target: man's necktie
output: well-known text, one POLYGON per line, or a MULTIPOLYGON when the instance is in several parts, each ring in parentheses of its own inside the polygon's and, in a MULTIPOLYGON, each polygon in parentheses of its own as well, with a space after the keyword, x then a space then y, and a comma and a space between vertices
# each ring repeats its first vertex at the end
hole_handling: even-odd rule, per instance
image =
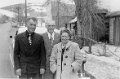
POLYGON ((29 34, 28 39, 30 46, 32 43, 31 34, 29 34))

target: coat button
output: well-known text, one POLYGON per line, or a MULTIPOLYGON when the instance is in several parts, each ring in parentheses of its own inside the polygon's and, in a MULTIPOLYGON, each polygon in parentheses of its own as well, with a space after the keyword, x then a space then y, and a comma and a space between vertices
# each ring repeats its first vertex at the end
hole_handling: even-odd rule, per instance
POLYGON ((66 65, 66 63, 63 64, 66 65))
POLYGON ((68 58, 68 56, 65 56, 65 58, 68 58))

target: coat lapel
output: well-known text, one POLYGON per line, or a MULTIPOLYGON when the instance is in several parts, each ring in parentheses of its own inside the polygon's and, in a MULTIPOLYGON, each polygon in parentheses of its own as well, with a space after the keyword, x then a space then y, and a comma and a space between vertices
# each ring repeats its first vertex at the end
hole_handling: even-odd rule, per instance
POLYGON ((34 34, 32 40, 31 48, 32 47, 35 45, 38 45, 35 43, 39 43, 36 41, 38 40, 36 34, 34 34))
POLYGON ((57 33, 55 33, 54 36, 53 45, 54 45, 59 42, 59 38, 60 39, 57 33))
POLYGON ((50 40, 47 33, 45 33, 45 37, 46 43, 49 43, 46 45, 50 45, 50 40))
POLYGON ((49 40, 48 34, 46 32, 45 35, 46 40, 49 40))
MULTIPOLYGON (((71 45, 71 41, 70 40, 67 44, 65 49, 67 50, 65 51, 68 51, 71 45)), ((58 52, 62 52, 62 43, 59 43, 58 48, 58 52)))
POLYGON ((26 35, 26 32, 24 32, 22 36, 22 39, 21 39, 25 46, 28 47, 29 45, 28 39, 26 35))
POLYGON ((71 45, 71 41, 69 41, 66 46, 66 51, 68 51, 71 45))
MULTIPOLYGON (((65 53, 68 51, 71 45, 71 41, 69 41, 66 46, 65 51, 65 53)), ((62 43, 59 43, 58 48, 58 52, 62 53, 62 43)))

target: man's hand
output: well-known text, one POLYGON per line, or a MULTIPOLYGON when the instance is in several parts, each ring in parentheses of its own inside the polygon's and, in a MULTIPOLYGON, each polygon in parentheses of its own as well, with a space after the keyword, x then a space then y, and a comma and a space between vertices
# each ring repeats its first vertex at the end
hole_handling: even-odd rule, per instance
POLYGON ((45 69, 43 68, 40 69, 40 74, 44 74, 45 73, 45 69))
POLYGON ((17 69, 16 71, 16 75, 19 76, 21 76, 21 69, 17 69))

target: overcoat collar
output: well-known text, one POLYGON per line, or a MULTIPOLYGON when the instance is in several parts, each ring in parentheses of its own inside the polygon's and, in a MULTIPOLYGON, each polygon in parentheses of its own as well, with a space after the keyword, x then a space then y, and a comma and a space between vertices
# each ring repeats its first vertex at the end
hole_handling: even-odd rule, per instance
MULTIPOLYGON (((26 29, 25 33, 24 31, 22 37, 24 37, 28 38, 29 34, 29 33, 26 29)), ((35 33, 34 32, 31 34, 32 38, 35 33)))
MULTIPOLYGON (((28 30, 26 30, 26 36, 28 37, 30 33, 29 34, 28 30)), ((32 38, 34 34, 34 33, 35 32, 31 33, 32 38)))
MULTIPOLYGON (((70 47, 72 43, 70 40, 66 45, 65 49, 68 50, 70 47)), ((61 51, 62 49, 62 43, 60 43, 60 47, 59 47, 61 51)))

